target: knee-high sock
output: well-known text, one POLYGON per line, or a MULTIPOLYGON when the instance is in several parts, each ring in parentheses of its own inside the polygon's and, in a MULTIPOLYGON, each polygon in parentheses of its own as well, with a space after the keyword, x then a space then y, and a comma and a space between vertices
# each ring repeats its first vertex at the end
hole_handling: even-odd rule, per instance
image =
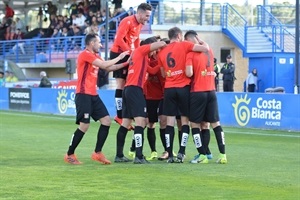
POLYGON ((70 155, 74 154, 75 150, 81 141, 85 133, 83 132, 78 128, 77 128, 72 137, 71 140, 67 154, 70 155))
POLYGON ((116 156, 121 157, 122 157, 124 156, 123 152, 125 143, 125 139, 128 131, 128 129, 122 126, 120 126, 117 133, 117 137, 116 140, 117 138, 116 144, 117 142, 116 156))
MULTIPOLYGON (((180 130, 178 128, 178 136, 179 148, 180 150, 182 138, 182 130, 180 130)), ((180 128, 182 129, 182 127, 180 128)))
POLYGON ((192 128, 192 134, 194 142, 194 143, 199 154, 206 154, 205 151, 204 146, 202 144, 200 133, 200 129, 198 128, 192 128))
POLYGON ((95 150, 95 152, 99 152, 102 151, 102 148, 107 138, 109 131, 110 126, 103 125, 101 124, 98 131, 97 140, 95 150))
POLYGON ((115 94, 115 100, 117 112, 118 119, 119 117, 121 120, 122 116, 122 94, 123 90, 119 89, 116 89, 115 94))
POLYGON ((140 159, 144 158, 143 157, 143 142, 144 128, 140 126, 135 126, 134 133, 135 142, 136 152, 136 157, 138 157, 140 159))
POLYGON ((221 126, 218 126, 213 129, 214 131, 218 146, 219 150, 220 153, 225 154, 225 135, 223 131, 221 126))
POLYGON ((190 130, 189 125, 183 125, 181 130, 182 134, 180 135, 182 135, 180 145, 179 153, 185 154, 185 151, 187 144, 190 130))
POLYGON ((201 137, 202 143, 204 147, 206 154, 211 154, 209 147, 210 139, 210 130, 208 129, 202 129, 201 132, 201 137))
POLYGON ((174 127, 172 126, 167 126, 166 129, 165 134, 166 140, 166 144, 167 152, 169 153, 169 157, 173 157, 173 151, 174 135, 175 135, 174 131, 174 127))
POLYGON ((156 151, 156 140, 155 129, 153 128, 147 128, 147 137, 151 151, 151 152, 156 151))
POLYGON ((166 140, 165 133, 165 129, 160 129, 160 137, 163 147, 164 147, 164 151, 166 151, 166 140))

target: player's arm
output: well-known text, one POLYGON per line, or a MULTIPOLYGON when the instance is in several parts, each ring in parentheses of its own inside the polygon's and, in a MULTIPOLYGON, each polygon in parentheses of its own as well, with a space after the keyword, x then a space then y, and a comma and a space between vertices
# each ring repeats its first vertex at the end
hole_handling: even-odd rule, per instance
POLYGON ((114 71, 122 68, 129 65, 128 64, 129 62, 127 61, 123 63, 119 64, 114 64, 121 60, 127 55, 129 54, 129 51, 124 51, 126 52, 123 52, 117 57, 111 60, 105 61, 104 61, 100 59, 95 59, 92 63, 93 65, 98 67, 107 71, 114 71))
POLYGON ((193 51, 200 52, 207 52, 209 50, 209 46, 206 42, 202 40, 197 36, 196 35, 196 39, 197 39, 199 44, 195 44, 193 48, 193 51))
POLYGON ((160 69, 159 65, 157 65, 153 67, 149 66, 147 67, 147 71, 150 75, 154 75, 158 73, 160 69))
POLYGON ((187 77, 192 77, 193 75, 193 64, 192 66, 193 55, 192 53, 188 53, 186 57, 186 64, 185 73, 187 77))
POLYGON ((129 31, 129 27, 131 22, 127 20, 128 21, 123 20, 120 24, 118 28, 118 31, 114 42, 119 45, 122 50, 125 51, 130 51, 131 49, 129 45, 124 41, 124 39, 129 31))
POLYGON ((150 47, 150 51, 158 50, 159 49, 167 45, 166 44, 164 41, 160 41, 158 42, 151 43, 150 47))

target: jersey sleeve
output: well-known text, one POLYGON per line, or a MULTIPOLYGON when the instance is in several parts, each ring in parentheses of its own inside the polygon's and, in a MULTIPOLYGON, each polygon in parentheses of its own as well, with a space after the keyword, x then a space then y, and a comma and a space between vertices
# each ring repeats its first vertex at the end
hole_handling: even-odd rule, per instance
POLYGON ((193 55, 194 53, 193 52, 189 52, 186 57, 186 61, 185 65, 187 66, 191 66, 193 63, 193 55))
POLYGON ((183 41, 184 47, 184 48, 186 51, 186 53, 191 52, 193 50, 194 44, 190 42, 186 41, 183 41))
POLYGON ((131 49, 130 48, 128 44, 127 45, 125 41, 124 40, 124 39, 128 32, 132 22, 128 19, 123 19, 119 25, 117 34, 115 39, 115 43, 119 45, 122 51, 126 51, 131 49))
POLYGON ((86 52, 85 52, 84 53, 79 56, 81 57, 78 57, 78 62, 80 61, 87 62, 91 64, 98 58, 92 53, 86 52))
POLYGON ((150 51, 150 45, 152 44, 147 44, 149 45, 145 45, 138 47, 138 51, 142 56, 146 56, 150 51))

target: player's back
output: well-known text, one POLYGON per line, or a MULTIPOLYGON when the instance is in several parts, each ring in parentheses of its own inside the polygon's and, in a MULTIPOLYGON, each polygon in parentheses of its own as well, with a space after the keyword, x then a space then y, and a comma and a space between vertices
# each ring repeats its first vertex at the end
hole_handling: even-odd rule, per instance
POLYGON ((159 59, 159 65, 163 67, 165 71, 166 77, 165 88, 176 87, 183 87, 190 84, 190 80, 185 74, 185 66, 186 54, 191 51, 192 51, 194 44, 186 41, 182 41, 184 42, 173 42, 168 45, 160 51, 158 55, 159 59))

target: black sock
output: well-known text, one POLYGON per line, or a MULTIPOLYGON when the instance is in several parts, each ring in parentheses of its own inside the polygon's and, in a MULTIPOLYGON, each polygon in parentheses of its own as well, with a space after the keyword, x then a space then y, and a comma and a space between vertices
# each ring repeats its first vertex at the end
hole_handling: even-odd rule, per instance
POLYGON ((206 154, 211 154, 209 147, 210 137, 210 130, 208 129, 202 129, 201 132, 201 137, 202 143, 204 147, 206 154))
POLYGON ((182 131, 178 129, 178 135, 179 149, 180 149, 182 137, 182 131))
POLYGON ((189 130, 189 125, 183 125, 181 129, 181 136, 182 134, 180 145, 179 153, 185 154, 185 150, 187 145, 190 129, 189 130))
POLYGON ((174 137, 175 133, 174 132, 174 128, 173 126, 169 126, 167 125, 165 132, 166 142, 166 146, 168 154, 169 152, 169 157, 173 157, 173 149, 174 137))
POLYGON ((120 126, 117 133, 117 152, 116 156, 121 157, 123 157, 124 156, 123 151, 125 143, 125 139, 128 131, 128 129, 122 126, 120 126))
POLYGON ((160 129, 160 137, 163 147, 164 147, 164 151, 166 151, 166 140, 165 133, 165 129, 160 129))
POLYGON ((109 131, 110 126, 103 125, 101 124, 98 131, 97 140, 95 150, 95 152, 99 152, 102 151, 102 148, 107 138, 109 131))
POLYGON ((218 126, 213 129, 215 134, 218 145, 219 151, 220 153, 225 154, 225 136, 221 126, 218 126))
POLYGON ((132 143, 130 149, 130 151, 135 151, 136 150, 135 143, 134 135, 133 133, 132 139, 132 143))
POLYGON ((136 152, 136 157, 138 157, 140 159, 144 158, 143 157, 143 140, 144 128, 140 126, 135 126, 134 133, 135 142, 136 152))
POLYGON ((121 120, 122 116, 122 94, 123 90, 119 89, 116 89, 115 94, 115 100, 117 112, 118 119, 119 117, 121 120))
POLYGON ((199 154, 205 154, 205 150, 201 140, 200 129, 198 128, 192 128, 192 134, 194 142, 194 143, 199 154))
POLYGON ((83 137, 85 133, 83 132, 78 128, 77 128, 72 137, 71 141, 67 154, 70 155, 74 154, 75 150, 79 144, 83 137))
POLYGON ((151 151, 151 152, 156 151, 156 140, 155 129, 153 128, 147 128, 147 137, 151 151))

